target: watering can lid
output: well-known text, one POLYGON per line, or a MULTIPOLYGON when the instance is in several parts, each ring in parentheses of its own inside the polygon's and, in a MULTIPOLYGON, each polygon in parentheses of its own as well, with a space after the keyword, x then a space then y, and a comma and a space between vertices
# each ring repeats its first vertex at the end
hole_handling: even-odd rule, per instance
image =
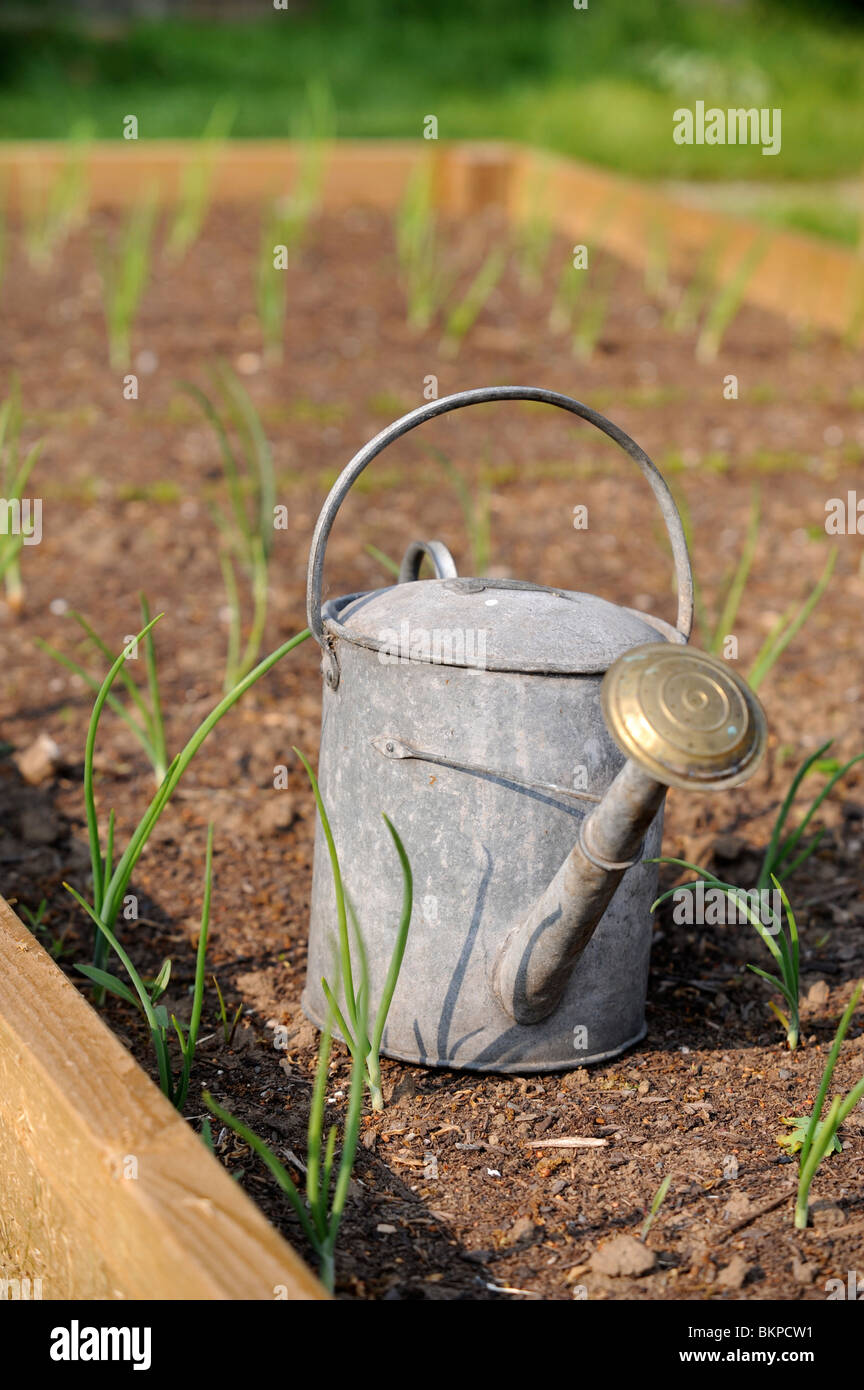
POLYGON ((543 587, 519 580, 457 578, 416 581, 327 601, 322 613, 329 634, 399 659, 461 667, 478 667, 490 670, 550 674, 593 674, 605 672, 618 656, 636 646, 662 638, 681 643, 683 636, 663 620, 622 607, 593 595, 543 587))

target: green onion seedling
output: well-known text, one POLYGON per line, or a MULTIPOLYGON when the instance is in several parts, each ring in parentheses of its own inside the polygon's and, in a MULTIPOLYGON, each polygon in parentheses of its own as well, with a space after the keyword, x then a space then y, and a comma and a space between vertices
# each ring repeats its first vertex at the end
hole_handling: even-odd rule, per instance
POLYGON ((586 278, 585 284, 586 292, 580 297, 581 307, 572 335, 572 348, 574 355, 586 362, 592 358, 608 315, 611 293, 616 273, 614 263, 609 260, 596 274, 596 279, 588 279, 590 272, 581 272, 586 278))
POLYGON ((0 484, 7 513, 7 523, 0 532, 0 576, 3 580, 9 609, 16 615, 22 613, 24 602, 24 590, 21 574, 21 555, 25 539, 25 522, 24 491, 42 448, 42 441, 36 442, 22 458, 20 446, 20 436, 24 421, 18 377, 13 377, 9 394, 0 407, 0 484), (17 527, 8 525, 9 516, 17 518, 17 527))
POLYGON ((477 577, 486 575, 491 559, 491 507, 492 489, 486 478, 481 478, 473 491, 464 475, 448 456, 438 449, 429 448, 428 452, 439 464, 455 490, 470 541, 472 573, 477 577))
POLYGON ((66 932, 55 934, 49 930, 44 921, 47 909, 47 900, 43 898, 36 909, 35 913, 23 903, 17 903, 18 907, 32 933, 42 940, 44 947, 55 961, 59 961, 71 953, 71 949, 65 945, 66 932))
POLYGON ((339 962, 345 1008, 343 1013, 328 982, 322 979, 322 987, 335 1020, 352 1055, 362 1061, 374 1110, 383 1110, 380 1068, 380 1049, 387 1017, 403 960, 413 907, 413 879, 409 861, 400 837, 387 816, 383 817, 396 849, 403 875, 403 903, 393 951, 371 1035, 367 1031, 366 1017, 354 985, 354 966, 348 927, 348 913, 351 913, 360 960, 362 979, 366 979, 365 951, 356 918, 346 894, 334 838, 315 774, 304 755, 295 747, 294 751, 302 762, 311 783, 329 852, 336 896, 339 962))
POLYGON ((132 208, 113 248, 103 241, 99 249, 103 286, 103 307, 108 334, 110 365, 116 370, 127 369, 131 361, 131 336, 149 276, 152 240, 156 221, 156 195, 152 190, 132 208))
POLYGON ((42 273, 48 269, 55 255, 73 230, 82 225, 85 219, 89 197, 84 156, 91 127, 86 123, 80 123, 70 136, 70 148, 61 170, 45 193, 34 190, 24 212, 24 244, 31 266, 42 273))
POLYGON ((812 801, 797 828, 790 833, 784 834, 793 802, 804 779, 813 771, 826 770, 823 760, 833 741, 829 740, 808 756, 797 771, 775 820, 770 840, 763 859, 756 885, 758 889, 766 888, 773 875, 782 873, 788 878, 817 848, 824 834, 823 827, 802 847, 801 842, 816 812, 839 781, 858 763, 864 760, 864 752, 858 754, 842 765, 831 765, 828 779, 818 794, 812 801))
POLYGON ((669 313, 666 320, 668 326, 675 332, 680 333, 693 330, 716 284, 717 265, 727 239, 725 232, 713 236, 702 252, 693 275, 683 292, 674 310, 669 313))
POLYGON ((275 476, 271 450, 259 415, 246 389, 227 365, 222 364, 214 370, 214 383, 219 394, 221 413, 201 389, 190 383, 182 383, 183 389, 197 401, 212 428, 218 442, 229 504, 227 512, 215 505, 210 510, 221 537, 220 563, 228 602, 229 630, 224 685, 226 693, 250 671, 259 655, 267 618, 269 566, 274 538, 275 476), (253 602, 244 642, 242 602, 237 577, 238 567, 244 575, 253 602))
POLYGON ((217 977, 213 974, 212 981, 217 993, 219 1005, 219 1014, 225 1045, 230 1047, 243 1012, 243 1006, 242 1001, 237 1007, 232 1018, 229 1018, 226 1003, 220 986, 217 977))
POLYGON ((371 544, 367 544, 365 548, 367 553, 390 574, 398 577, 400 571, 400 567, 399 563, 386 554, 377 547, 371 544))
POLYGON ((752 689, 757 690, 774 665, 807 621, 826 590, 835 566, 837 557, 837 548, 833 547, 820 576, 807 598, 799 604, 793 603, 779 619, 769 633, 750 670, 747 674, 747 679, 752 689))
MULTIPOLYGON (((110 814, 106 842, 103 850, 96 809, 94 779, 94 751, 101 714, 116 678, 135 643, 145 637, 162 615, 160 614, 146 625, 115 660, 100 687, 91 714, 85 746, 84 767, 84 795, 91 863, 93 901, 85 909, 96 923, 93 966, 104 969, 108 948, 105 927, 113 932, 132 873, 156 825, 190 762, 213 729, 246 691, 286 655, 310 636, 309 630, 305 629, 281 645, 238 682, 214 707, 170 764, 163 781, 131 836, 125 850, 114 865, 114 814, 110 814)), ((101 1002, 102 992, 97 990, 96 1002, 101 1002)))
POLYGON ((671 1183, 671 1174, 664 1177, 654 1197, 649 1211, 643 1223, 640 1233, 640 1240, 645 1240, 655 1220, 660 1208, 668 1193, 671 1183))
POLYGON ((182 171, 178 206, 166 242, 166 253, 171 260, 180 261, 200 235, 210 207, 215 163, 224 140, 228 137, 236 116, 236 103, 232 100, 220 99, 214 106, 200 140, 201 156, 187 164, 182 171))
MULTIPOLYGON (((710 615, 703 599, 701 587, 694 576, 694 606, 705 649, 714 654, 721 653, 727 637, 731 635, 758 550, 761 505, 758 490, 754 488, 746 535, 738 562, 731 574, 726 576, 720 586, 720 598, 715 612, 710 615)), ((787 648, 808 620, 826 590, 836 563, 836 546, 831 552, 819 578, 808 596, 800 602, 794 602, 780 617, 769 632, 746 677, 752 689, 756 691, 787 648)), ((689 543, 692 528, 686 498, 678 491, 676 500, 689 543)))
POLYGON ((147 1020, 157 1063, 160 1087, 165 1095, 180 1112, 184 1109, 195 1054, 202 1010, 212 888, 213 822, 208 827, 201 926, 196 956, 196 967, 191 1016, 187 1029, 158 1002, 167 989, 171 974, 171 960, 166 959, 154 980, 143 980, 123 946, 82 896, 69 885, 64 885, 91 917, 110 948, 117 954, 131 982, 132 989, 111 973, 94 965, 77 965, 76 969, 100 988, 136 1006, 147 1020), (171 1025, 179 1041, 182 1061, 179 1077, 175 1080, 168 1041, 171 1025))
MULTIPOLYGON (((327 1085, 332 1044, 332 1020, 329 1016, 321 1035, 307 1133, 305 1201, 287 1170, 265 1142, 252 1130, 218 1104, 208 1092, 203 1093, 204 1102, 215 1116, 241 1138, 270 1171, 285 1194, 318 1261, 320 1278, 326 1289, 332 1293, 335 1279, 335 1249, 357 1150, 365 1084, 364 1059, 358 1048, 353 1051, 347 1111, 344 1124, 341 1151, 336 1165, 337 1127, 331 1124, 325 1139, 324 1130, 327 1085)), ((362 971, 356 1002, 363 1019, 362 1031, 365 1035, 368 981, 362 971)))
POLYGON ((437 313, 445 293, 445 278, 441 263, 433 196, 433 169, 430 161, 424 161, 411 175, 396 214, 396 247, 401 279, 407 301, 407 320, 410 327, 418 332, 426 331, 437 313))
POLYGON ((788 1015, 780 1010, 772 1001, 769 1005, 784 1028, 789 1049, 793 1050, 798 1046, 800 1025, 799 1016, 799 940, 796 920, 785 892, 778 879, 772 875, 772 882, 779 893, 786 918, 785 929, 782 919, 771 909, 769 924, 763 923, 759 905, 755 906, 743 888, 722 881, 702 867, 677 858, 661 857, 647 862, 673 864, 690 870, 700 876, 696 881, 674 887, 661 894, 652 905, 652 911, 673 895, 685 891, 695 891, 700 883, 724 893, 738 913, 742 913, 755 929, 776 962, 778 974, 773 975, 750 963, 747 968, 780 992, 786 1004, 788 1015))
POLYGON ((823 1159, 837 1147, 837 1131, 864 1096, 864 1076, 844 1097, 836 1096, 832 1099, 825 1121, 819 1121, 843 1041, 864 989, 864 980, 856 985, 849 1003, 840 1021, 822 1077, 814 1106, 801 1147, 799 1163, 799 1178, 794 1219, 796 1229, 805 1230, 809 1216, 809 1192, 814 1177, 823 1159))
POLYGON ((697 342, 696 349, 697 359, 702 362, 710 362, 716 359, 726 333, 741 307, 748 284, 758 264, 765 254, 768 238, 765 234, 756 238, 743 255, 729 278, 719 289, 707 309, 697 342))
MULTIPOLYGON (((123 682, 132 703, 128 708, 111 690, 107 697, 107 704, 124 722, 141 745, 153 769, 157 785, 161 784, 167 772, 168 761, 162 704, 152 629, 147 631, 144 646, 147 681, 147 699, 142 693, 124 663, 119 672, 119 679, 123 682)), ((36 637, 35 644, 54 660, 77 675, 97 694, 102 683, 79 663, 41 639, 36 637)), ((68 615, 81 627, 87 640, 110 664, 113 660, 111 649, 82 614, 70 608, 68 615)), ((145 594, 139 594, 142 621, 146 630, 150 620, 150 609, 145 594)))
POLYGON ((467 334, 473 326, 499 282, 507 262, 507 250, 503 247, 496 247, 489 252, 463 295, 452 307, 447 314, 439 350, 444 357, 456 357, 467 334))
POLYGON ((530 210, 517 224, 513 240, 514 250, 520 285, 523 293, 536 292, 541 286, 552 243, 553 225, 548 206, 548 174, 542 170, 536 172, 528 191, 530 210))

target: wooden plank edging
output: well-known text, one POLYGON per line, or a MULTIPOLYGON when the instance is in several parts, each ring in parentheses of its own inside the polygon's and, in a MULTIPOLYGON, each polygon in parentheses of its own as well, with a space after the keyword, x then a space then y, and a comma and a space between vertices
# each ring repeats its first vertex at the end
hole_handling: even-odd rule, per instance
POLYGON ((5 902, 0 897, 0 1279, 21 1279, 40 1280, 39 1294, 43 1299, 248 1300, 327 1298, 320 1283, 201 1142, 5 902))
MULTIPOLYGON (((716 237, 720 245, 717 268, 721 279, 731 274, 751 245, 767 231, 760 223, 689 205, 646 183, 541 151, 504 142, 444 142, 397 140, 339 140, 327 145, 322 194, 324 208, 339 210, 359 203, 391 211, 398 205, 412 172, 427 158, 434 162, 436 201, 447 214, 459 218, 491 205, 501 206, 512 220, 524 216, 542 196, 555 229, 580 240, 593 235, 639 270, 647 264, 658 227, 663 234, 671 268, 691 273, 698 254, 716 237)), ((94 205, 123 206, 152 186, 164 203, 178 200, 184 166, 211 157, 215 200, 240 202, 288 193, 297 169, 297 147, 282 140, 230 140, 210 147, 188 140, 117 140, 87 144, 83 155, 94 205)), ((864 297, 864 260, 852 252, 803 234, 768 227, 764 253, 745 287, 746 300, 796 323, 843 334, 864 297)), ((69 158, 70 146, 61 142, 0 142, 0 187, 5 187, 10 207, 19 210, 36 191, 48 187, 69 158)))

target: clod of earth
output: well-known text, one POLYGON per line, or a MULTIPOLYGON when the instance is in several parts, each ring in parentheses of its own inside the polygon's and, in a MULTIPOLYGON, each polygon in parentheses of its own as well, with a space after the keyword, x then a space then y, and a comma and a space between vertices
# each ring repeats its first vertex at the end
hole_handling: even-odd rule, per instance
POLYGON ((656 1262, 656 1255, 632 1235, 619 1235, 600 1247, 591 1257, 590 1266, 592 1272, 612 1277, 639 1277, 649 1273, 654 1269, 656 1262))

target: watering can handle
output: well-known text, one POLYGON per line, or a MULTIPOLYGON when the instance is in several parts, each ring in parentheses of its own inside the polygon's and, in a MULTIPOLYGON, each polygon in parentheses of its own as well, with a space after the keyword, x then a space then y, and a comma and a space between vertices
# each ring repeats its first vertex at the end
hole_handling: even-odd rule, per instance
POLYGON ((541 388, 517 386, 495 386, 456 393, 425 404, 390 424, 357 452, 335 482, 320 513, 313 536, 307 571, 307 624, 326 657, 330 654, 330 643, 324 627, 321 608, 325 552, 328 538, 339 508, 359 475, 387 446, 427 421, 469 405, 499 401, 518 400, 546 403, 562 408, 592 424, 618 444, 635 462, 649 483, 661 510, 672 547, 676 574, 678 606, 676 626, 685 639, 689 637, 693 618, 693 581, 683 524, 671 493, 660 472, 644 451, 619 427, 586 405, 566 395, 541 388))

